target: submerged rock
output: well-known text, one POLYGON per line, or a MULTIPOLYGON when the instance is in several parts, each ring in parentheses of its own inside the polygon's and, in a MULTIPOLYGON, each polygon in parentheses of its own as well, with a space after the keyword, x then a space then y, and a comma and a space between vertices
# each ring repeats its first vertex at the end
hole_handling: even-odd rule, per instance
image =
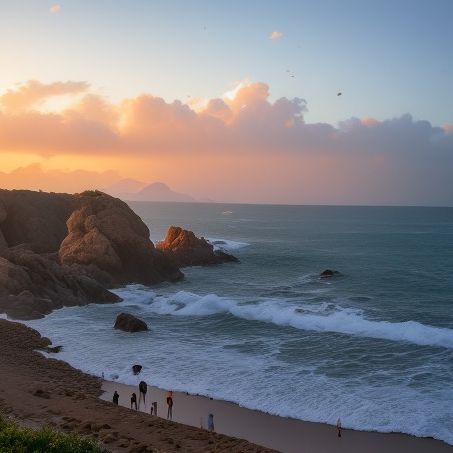
POLYGON ((238 262, 239 260, 234 256, 225 252, 214 250, 214 246, 203 238, 197 238, 193 232, 172 225, 168 230, 164 240, 156 243, 156 248, 169 257, 174 264, 180 267, 195 266, 201 266, 217 264, 228 262, 238 262))
POLYGON ((117 316, 114 326, 115 329, 121 330, 129 332, 134 332, 145 331, 149 330, 147 324, 142 320, 128 313, 122 313, 117 316))
POLYGON ((328 278, 330 277, 342 275, 341 274, 339 271, 327 269, 320 273, 320 277, 323 278, 328 278))

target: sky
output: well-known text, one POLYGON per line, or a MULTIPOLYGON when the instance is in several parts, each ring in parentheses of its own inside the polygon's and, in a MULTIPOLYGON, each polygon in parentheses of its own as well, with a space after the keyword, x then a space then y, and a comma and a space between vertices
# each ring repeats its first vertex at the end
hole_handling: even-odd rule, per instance
POLYGON ((0 187, 77 191, 85 186, 103 188, 123 178, 165 182, 178 191, 218 201, 311 204, 380 204, 453 205, 453 60, 451 56, 453 45, 453 3, 449 0, 325 1, 100 1, 0 0, 0 187))

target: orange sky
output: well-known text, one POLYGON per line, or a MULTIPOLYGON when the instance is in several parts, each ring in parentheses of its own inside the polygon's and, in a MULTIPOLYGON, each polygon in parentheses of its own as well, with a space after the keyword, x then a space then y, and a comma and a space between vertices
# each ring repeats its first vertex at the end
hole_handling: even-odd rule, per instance
POLYGON ((381 122, 371 118, 348 120, 337 127, 321 123, 306 123, 304 117, 307 107, 305 100, 281 98, 273 102, 269 101, 269 87, 263 83, 241 83, 237 88, 218 98, 170 102, 150 94, 142 94, 113 103, 91 91, 88 82, 69 81, 46 84, 30 80, 25 84, 0 94, 0 186, 7 188, 25 188, 72 192, 90 188, 104 188, 124 177, 134 178, 145 182, 164 181, 177 191, 188 193, 197 198, 209 198, 221 201, 287 203, 352 204, 416 204, 449 203, 449 177, 446 172, 452 162, 453 136, 451 125, 439 129, 424 121, 414 121, 409 115, 381 122), (427 184, 419 182, 422 173, 427 184))

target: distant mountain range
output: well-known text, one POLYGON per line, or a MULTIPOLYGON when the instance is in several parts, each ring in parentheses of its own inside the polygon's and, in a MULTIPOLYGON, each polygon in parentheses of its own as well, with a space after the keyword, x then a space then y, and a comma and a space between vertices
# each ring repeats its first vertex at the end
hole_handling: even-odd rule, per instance
POLYGON ((192 202, 199 201, 189 195, 173 191, 169 186, 161 182, 156 182, 149 184, 136 180, 127 178, 129 179, 123 179, 104 189, 105 192, 113 196, 129 201, 153 201, 176 202, 192 202))

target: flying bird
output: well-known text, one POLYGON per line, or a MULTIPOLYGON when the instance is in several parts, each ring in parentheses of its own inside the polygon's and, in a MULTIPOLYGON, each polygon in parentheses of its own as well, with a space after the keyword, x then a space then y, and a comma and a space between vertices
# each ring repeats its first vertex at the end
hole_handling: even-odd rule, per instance
POLYGON ((342 92, 338 92, 337 95, 338 96, 342 96, 342 92))

